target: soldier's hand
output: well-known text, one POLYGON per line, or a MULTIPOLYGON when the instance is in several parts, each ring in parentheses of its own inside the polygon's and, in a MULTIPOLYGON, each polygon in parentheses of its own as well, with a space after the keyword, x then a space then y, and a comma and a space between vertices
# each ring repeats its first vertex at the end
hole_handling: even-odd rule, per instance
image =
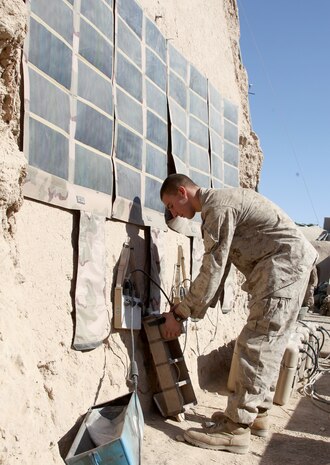
POLYGON ((175 320, 175 319, 172 312, 172 307, 170 312, 164 313, 162 315, 166 320, 164 324, 160 325, 160 331, 163 338, 167 340, 174 339, 178 338, 180 335, 182 331, 182 323, 175 320))

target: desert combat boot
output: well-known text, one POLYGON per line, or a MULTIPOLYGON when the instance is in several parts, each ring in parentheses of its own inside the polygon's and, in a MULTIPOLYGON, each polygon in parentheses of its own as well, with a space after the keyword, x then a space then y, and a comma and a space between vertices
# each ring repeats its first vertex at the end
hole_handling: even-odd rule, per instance
MULTIPOLYGON (((258 413, 258 414, 254 421, 250 426, 251 434, 257 436, 261 437, 265 437, 268 435, 269 429, 269 417, 267 411, 266 411, 262 413, 258 413)), ((218 423, 222 421, 225 417, 224 412, 220 411, 217 411, 212 414, 211 421, 214 423, 218 423)))
POLYGON ((213 425, 200 428, 191 428, 184 432, 184 437, 185 441, 195 446, 207 449, 218 450, 223 450, 235 453, 242 454, 248 452, 251 434, 250 429, 247 425, 238 424, 233 422, 228 418, 223 418, 220 423, 212 424, 213 425))

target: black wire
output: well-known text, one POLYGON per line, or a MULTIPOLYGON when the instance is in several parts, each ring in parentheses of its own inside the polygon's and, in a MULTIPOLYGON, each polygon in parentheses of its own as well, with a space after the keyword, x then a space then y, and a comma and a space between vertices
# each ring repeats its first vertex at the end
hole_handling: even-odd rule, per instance
POLYGON ((320 353, 324 345, 325 340, 325 336, 323 331, 321 329, 317 328, 317 332, 318 331, 321 333, 322 337, 322 341, 319 347, 319 348, 320 353))
POLYGON ((164 291, 158 283, 147 273, 143 270, 141 269, 135 269, 129 274, 131 275, 136 272, 142 272, 144 274, 158 287, 165 297, 170 305, 171 307, 173 304, 168 297, 164 291))
POLYGON ((310 330, 310 328, 307 324, 300 320, 297 320, 297 322, 301 324, 310 330))
POLYGON ((320 349, 319 340, 317 336, 311 332, 310 335, 312 337, 316 340, 317 350, 317 355, 319 355, 320 351, 320 349))
POLYGON ((307 345, 310 349, 312 352, 314 356, 314 359, 313 364, 317 366, 318 364, 318 358, 314 348, 313 347, 309 342, 305 341, 304 340, 303 344, 307 345))
POLYGON ((325 332, 329 337, 330 339, 330 334, 324 327, 320 326, 319 327, 318 329, 325 332))
MULTIPOLYGON (((311 329, 307 324, 300 320, 297 321, 304 326, 308 329, 309 329, 310 333, 310 336, 314 337, 316 340, 318 350, 318 354, 319 353, 321 349, 318 338, 313 334, 311 329)), ((323 342, 322 345, 323 347, 324 340, 323 338, 323 342)), ((319 328, 316 329, 319 330, 319 328)), ((329 336, 330 338, 330 333, 329 336)))
POLYGON ((308 351, 304 349, 300 349, 299 352, 302 353, 306 354, 312 361, 314 366, 315 366, 314 360, 312 356, 308 351))
POLYGON ((315 358, 313 360, 313 358, 309 352, 303 349, 300 349, 300 352, 305 353, 312 361, 313 367, 314 367, 311 373, 310 372, 311 369, 306 370, 308 373, 308 379, 310 379, 314 374, 318 368, 318 363, 316 358, 316 354, 314 350, 311 345, 306 342, 304 343, 307 344, 312 351, 314 355, 315 358))
MULTIPOLYGON (((141 269, 135 269, 129 274, 131 275, 136 272, 141 272, 144 274, 158 287, 165 297, 170 305, 171 307, 173 304, 168 297, 165 292, 161 287, 148 273, 141 269)), ((183 353, 184 353, 186 347, 187 341, 187 326, 185 329, 185 340, 184 344, 183 353)))

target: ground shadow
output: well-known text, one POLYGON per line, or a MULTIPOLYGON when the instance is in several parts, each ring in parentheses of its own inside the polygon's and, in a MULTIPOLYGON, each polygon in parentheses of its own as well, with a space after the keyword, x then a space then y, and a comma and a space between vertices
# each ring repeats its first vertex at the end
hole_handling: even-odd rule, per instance
POLYGON ((303 465, 307 464, 328 465, 330 456, 330 443, 319 439, 303 438, 294 437, 290 435, 274 433, 268 445, 260 460, 260 465, 277 465, 284 462, 291 465, 303 465))
MULTIPOLYGON (((181 422, 172 417, 167 418, 162 416, 155 404, 144 414, 144 420, 145 424, 157 430, 162 432, 175 441, 177 435, 181 435, 186 428, 183 427, 181 422), (171 419, 171 422, 166 421, 171 419)), ((203 419, 200 415, 195 414, 190 411, 184 414, 185 420, 196 423, 196 426, 200 426, 203 419)))
MULTIPOLYGON (((330 409, 329 404, 327 404, 313 400, 309 397, 302 397, 300 400, 286 427, 287 430, 293 431, 297 431, 310 434, 315 434, 330 437, 329 418, 330 409)), ((321 378, 315 383, 315 389, 320 394, 325 393, 329 393, 330 379, 330 373, 325 372, 321 378)), ((330 463, 330 454, 328 462, 330 463)))

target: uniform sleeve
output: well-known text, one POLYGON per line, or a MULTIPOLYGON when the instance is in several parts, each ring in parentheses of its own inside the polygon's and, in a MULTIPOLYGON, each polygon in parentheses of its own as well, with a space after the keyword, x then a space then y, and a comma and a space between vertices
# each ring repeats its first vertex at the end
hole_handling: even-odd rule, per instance
POLYGON ((210 213, 206 216, 203 231, 204 246, 205 250, 201 267, 199 273, 191 285, 190 289, 186 296, 176 309, 177 313, 185 317, 203 318, 215 295, 218 289, 225 270, 229 252, 236 225, 236 218, 235 211, 231 208, 227 208, 219 214, 212 217, 210 213))

